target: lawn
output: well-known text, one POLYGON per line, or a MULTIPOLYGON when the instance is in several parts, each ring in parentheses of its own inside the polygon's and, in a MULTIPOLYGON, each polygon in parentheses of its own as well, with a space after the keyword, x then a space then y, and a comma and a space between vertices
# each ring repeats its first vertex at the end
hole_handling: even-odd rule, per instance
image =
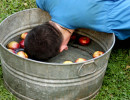
MULTIPOLYGON (((103 84, 98 94, 93 100, 130 100, 130 40, 126 40, 122 41, 117 40, 115 45, 112 51, 109 61, 108 65, 104 79, 103 84)), ((5 18, 14 13, 25 9, 32 8, 36 7, 35 2, 35 0, 0 0, 0 22, 2 22, 5 18)), ((16 98, 4 87, 2 71, 1 66, 0 64, 0 100, 16 100, 16 98)))

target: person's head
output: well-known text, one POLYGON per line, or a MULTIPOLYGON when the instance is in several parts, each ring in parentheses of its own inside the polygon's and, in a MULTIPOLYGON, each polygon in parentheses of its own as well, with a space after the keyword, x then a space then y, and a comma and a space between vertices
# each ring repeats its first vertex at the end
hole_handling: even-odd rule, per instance
POLYGON ((35 27, 31 30, 29 32, 24 42, 25 47, 25 51, 28 55, 31 58, 37 60, 44 61, 42 60, 47 60, 52 57, 56 56, 60 51, 60 49, 62 42, 63 38, 62 34, 59 30, 55 28, 56 27, 48 22, 45 23, 41 25, 39 25, 35 27))

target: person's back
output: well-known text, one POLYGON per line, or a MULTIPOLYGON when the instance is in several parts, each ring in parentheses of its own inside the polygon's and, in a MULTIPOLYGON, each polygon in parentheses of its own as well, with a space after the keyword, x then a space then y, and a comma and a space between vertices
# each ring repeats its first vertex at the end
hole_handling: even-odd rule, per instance
POLYGON ((98 31, 109 33, 115 33, 115 34, 118 38, 122 40, 127 38, 130 37, 130 1, 128 0, 36 0, 37 6, 42 9, 46 11, 50 14, 52 18, 51 20, 69 29, 83 28, 87 28, 92 29, 98 31))

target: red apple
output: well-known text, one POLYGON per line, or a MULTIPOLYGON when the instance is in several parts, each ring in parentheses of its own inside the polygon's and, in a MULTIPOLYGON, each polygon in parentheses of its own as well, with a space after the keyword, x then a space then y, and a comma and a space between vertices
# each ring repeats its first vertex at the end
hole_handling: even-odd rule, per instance
POLYGON ((21 48, 24 48, 24 40, 21 40, 19 43, 21 48))
POLYGON ((79 43, 82 45, 86 45, 90 43, 90 38, 86 37, 87 36, 83 36, 79 38, 79 43))
POLYGON ((15 53, 15 50, 11 49, 7 49, 10 51, 14 53, 15 53))
POLYGON ((87 61, 86 60, 85 58, 79 58, 77 59, 76 59, 75 63, 87 61))
POLYGON ((21 39, 25 39, 28 33, 26 32, 21 34, 21 39))
POLYGON ((93 54, 93 58, 95 58, 105 53, 101 51, 95 51, 93 54))
POLYGON ((75 40, 76 39, 76 35, 73 34, 70 38, 70 40, 75 40))
POLYGON ((7 44, 7 46, 8 49, 13 49, 14 50, 19 48, 20 46, 18 42, 14 41, 13 41, 7 44))
POLYGON ((19 55, 20 57, 27 58, 28 58, 28 56, 24 51, 20 51, 16 54, 19 55))
POLYGON ((71 61, 64 61, 63 64, 70 64, 74 62, 71 61))

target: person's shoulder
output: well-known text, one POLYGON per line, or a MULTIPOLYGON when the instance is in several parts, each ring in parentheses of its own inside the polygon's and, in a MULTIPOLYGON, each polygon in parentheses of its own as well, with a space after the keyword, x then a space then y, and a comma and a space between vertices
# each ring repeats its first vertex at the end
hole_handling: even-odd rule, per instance
POLYGON ((45 1, 47 0, 36 0, 36 3, 37 7, 43 10, 45 10, 45 1))

